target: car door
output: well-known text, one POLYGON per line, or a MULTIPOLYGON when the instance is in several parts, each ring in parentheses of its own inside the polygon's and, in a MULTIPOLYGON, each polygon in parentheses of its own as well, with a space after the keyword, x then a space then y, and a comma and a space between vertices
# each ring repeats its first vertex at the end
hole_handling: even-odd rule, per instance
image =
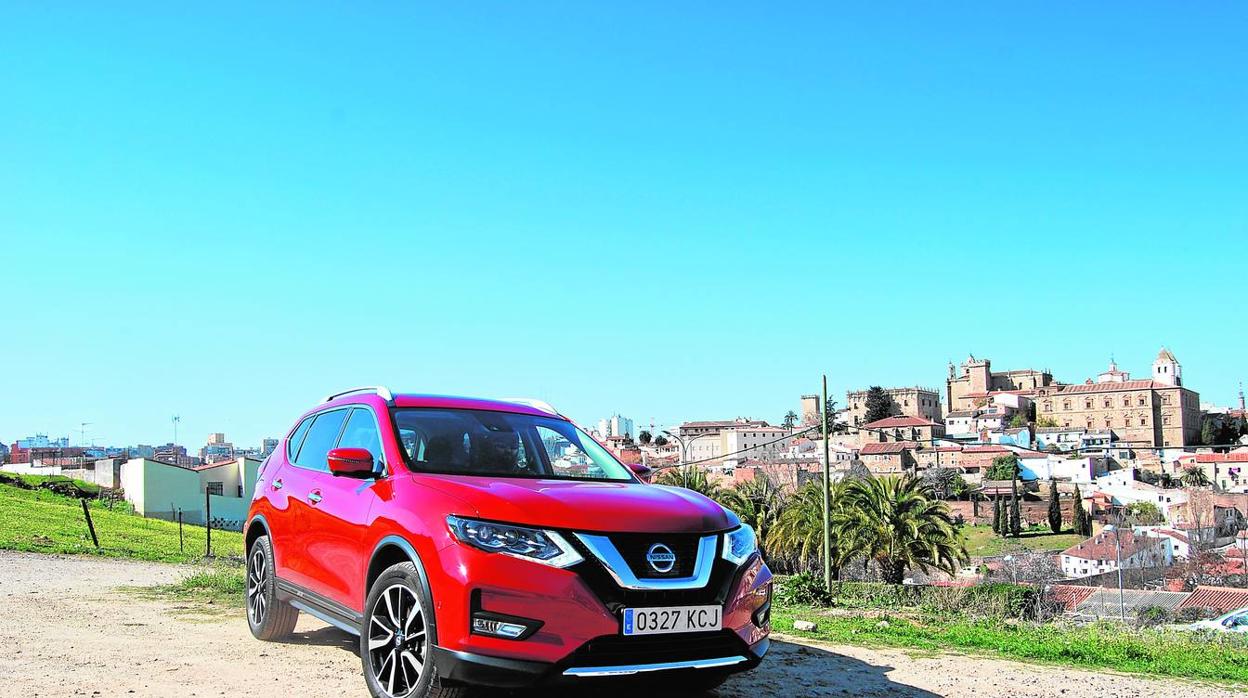
MULTIPOLYGON (((370 550, 362 549, 370 510, 376 497, 372 489, 377 480, 334 475, 321 472, 309 493, 309 533, 307 547, 313 580, 309 589, 355 611, 362 611, 364 598, 360 591, 370 550)), ((378 421, 370 407, 358 405, 350 410, 335 446, 367 449, 373 456, 376 473, 383 473, 383 459, 378 421)))
POLYGON ((282 490, 288 499, 286 517, 289 525, 284 535, 286 552, 284 564, 285 574, 279 572, 280 577, 303 588, 316 591, 324 585, 320 582, 322 563, 315 558, 320 521, 317 509, 325 483, 333 478, 328 471, 327 454, 337 441, 349 412, 349 408, 339 408, 316 414, 291 467, 282 470, 282 490))

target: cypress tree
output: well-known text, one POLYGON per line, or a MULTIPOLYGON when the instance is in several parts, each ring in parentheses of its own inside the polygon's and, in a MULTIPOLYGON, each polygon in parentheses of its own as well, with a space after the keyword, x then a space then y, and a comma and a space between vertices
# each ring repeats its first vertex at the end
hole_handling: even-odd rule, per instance
POLYGON ((1000 498, 998 497, 993 500, 994 513, 993 511, 993 532, 999 535, 1002 534, 1002 504, 1000 498))
POLYGON ((1051 529, 1053 533, 1057 534, 1061 532, 1062 524, 1062 514, 1058 487, 1055 479, 1051 479, 1049 491, 1048 520, 1051 529))
POLYGON ((1076 485, 1074 496, 1073 524, 1076 533, 1083 536, 1090 536, 1091 520, 1083 506, 1081 493, 1078 486, 1076 485))
POLYGON ((1016 538, 1021 537, 1021 502, 1016 493, 1011 499, 1009 525, 1011 535, 1016 538))

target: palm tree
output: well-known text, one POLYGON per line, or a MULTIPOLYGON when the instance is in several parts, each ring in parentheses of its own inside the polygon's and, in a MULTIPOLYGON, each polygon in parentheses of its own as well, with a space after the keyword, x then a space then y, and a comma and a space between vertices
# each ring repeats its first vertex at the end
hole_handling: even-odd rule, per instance
POLYGON ((791 410, 784 415, 782 423, 785 429, 793 429, 797 423, 800 416, 795 412, 791 410))
POLYGON ((772 531, 786 505, 786 499, 780 488, 764 477, 759 477, 753 480, 741 482, 724 491, 722 498, 717 500, 724 506, 738 515, 742 522, 749 525, 755 530, 765 559, 769 558, 771 552, 769 541, 772 531))
POLYGON ((851 481, 846 487, 841 504, 833 514, 834 534, 846 558, 862 557, 876 562, 886 583, 901 584, 908 569, 917 567, 925 572, 934 568, 953 574, 960 563, 968 559, 964 544, 946 505, 935 498, 930 489, 912 475, 882 477, 851 481))
MULTIPOLYGON (((796 571, 814 572, 822 569, 823 551, 823 494, 821 481, 814 481, 806 484, 784 503, 775 523, 767 537, 767 543, 772 556, 781 558, 791 564, 796 571)), ((843 481, 832 482, 829 488, 831 510, 834 515, 842 503, 845 486, 843 481)), ((834 533, 832 540, 832 575, 834 579, 839 578, 839 569, 845 561, 834 533)))
POLYGON ((723 498, 725 490, 718 484, 710 480, 705 469, 695 466, 683 466, 662 470, 654 480, 654 484, 681 487, 697 492, 717 501, 723 498))
POLYGON ((1192 465, 1185 469, 1184 474, 1180 480, 1187 486, 1192 487, 1204 487, 1209 486, 1210 481, 1203 469, 1196 465, 1192 465))

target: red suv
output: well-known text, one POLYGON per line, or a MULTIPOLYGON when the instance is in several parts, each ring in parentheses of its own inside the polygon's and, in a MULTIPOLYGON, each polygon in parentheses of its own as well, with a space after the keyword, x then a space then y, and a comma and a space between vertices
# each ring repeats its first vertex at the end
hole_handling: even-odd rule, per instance
POLYGON ((758 553, 754 532, 716 502, 688 490, 647 484, 593 439, 544 403, 393 394, 378 387, 337 393, 302 417, 261 469, 246 528, 248 622, 255 637, 273 641, 291 633, 301 610, 357 636, 366 684, 374 697, 452 696, 468 685, 519 687, 560 682, 586 686, 606 677, 648 676, 682 693, 712 689, 730 674, 757 666, 769 646, 771 574, 758 553))

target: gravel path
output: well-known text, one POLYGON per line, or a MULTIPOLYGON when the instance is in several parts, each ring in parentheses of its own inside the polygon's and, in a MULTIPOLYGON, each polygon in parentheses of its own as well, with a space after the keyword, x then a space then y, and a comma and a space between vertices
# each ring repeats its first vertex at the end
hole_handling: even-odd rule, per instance
MULTIPOLYGON (((189 605, 141 599, 118 588, 166 583, 188 573, 186 567, 84 557, 58 557, 0 551, 0 696, 173 696, 366 696, 353 638, 304 614, 290 643, 260 643, 250 636, 241 610, 226 609, 206 614, 189 605)), ((1244 694, 1219 687, 954 655, 913 655, 900 651, 824 645, 778 637, 771 654, 759 669, 731 680, 715 694, 723 698, 757 698, 800 696, 1031 696, 1189 698, 1195 696, 1243 698, 1244 694)), ((551 695, 535 692, 523 698, 551 695)))

